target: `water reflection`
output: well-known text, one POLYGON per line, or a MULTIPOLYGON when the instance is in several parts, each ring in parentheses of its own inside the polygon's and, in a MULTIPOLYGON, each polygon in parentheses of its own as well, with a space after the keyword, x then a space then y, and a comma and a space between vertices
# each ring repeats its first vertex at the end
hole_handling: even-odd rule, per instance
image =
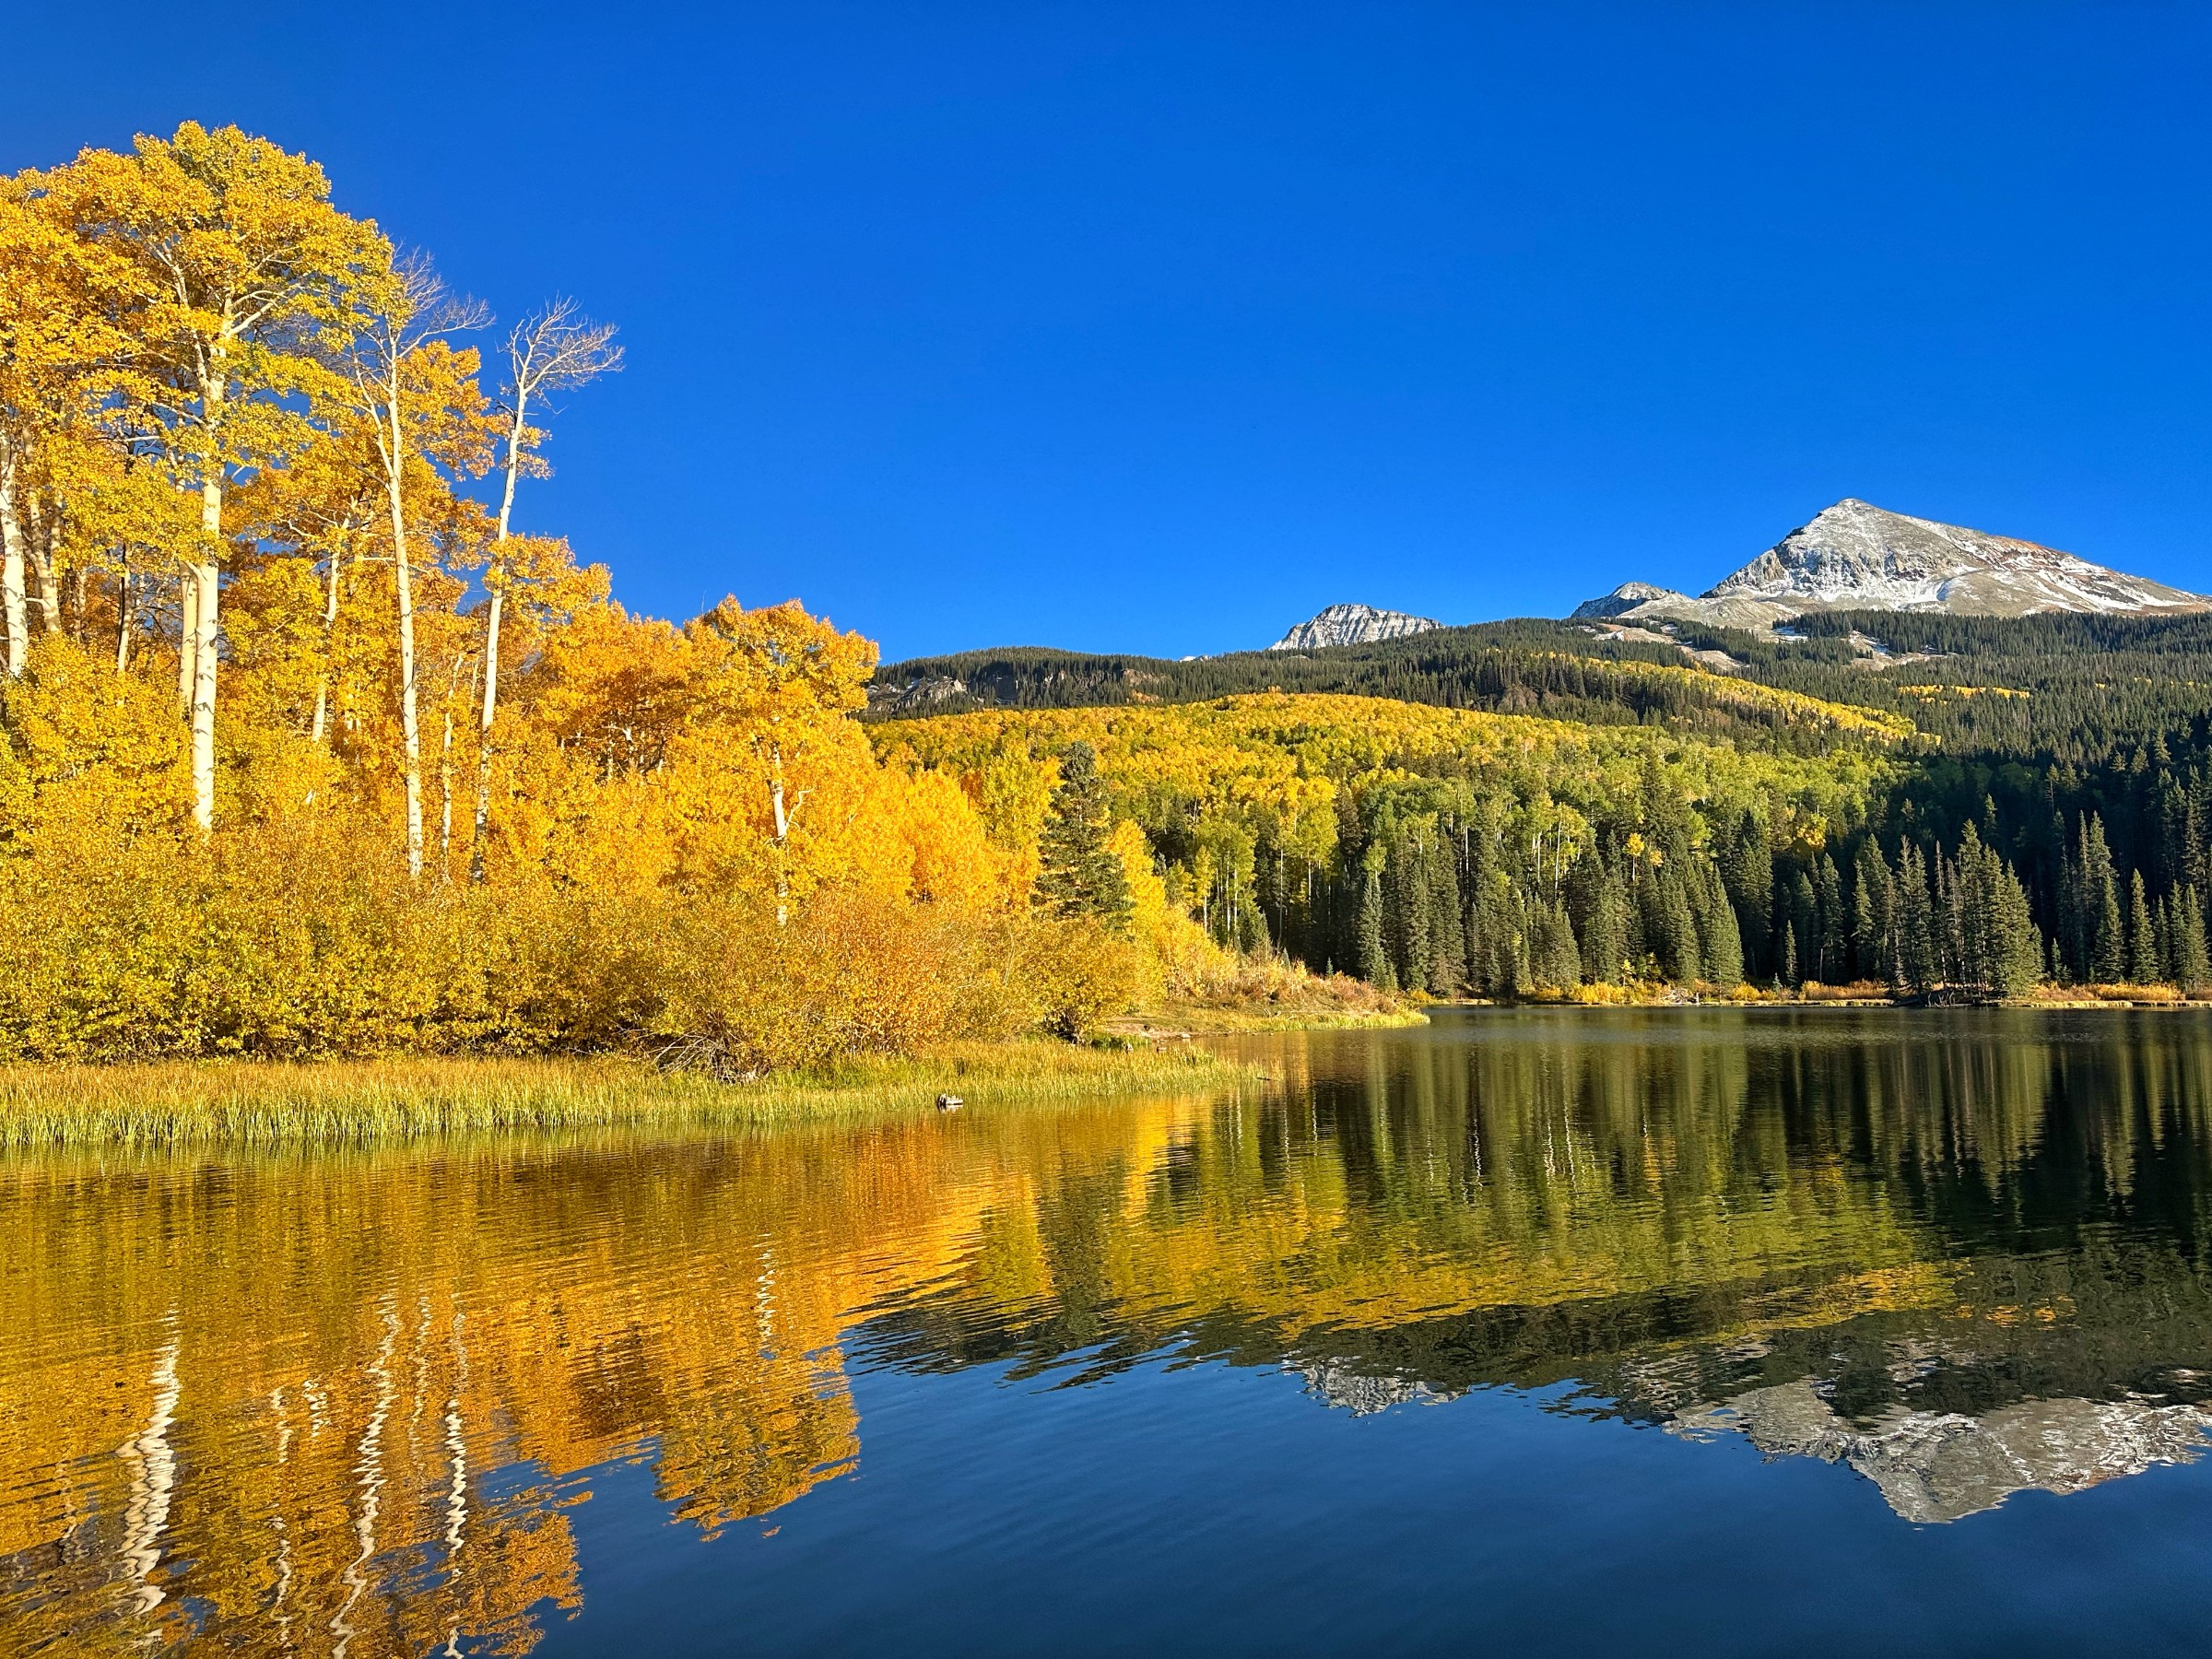
POLYGON ((1241 1095, 724 1137, 500 1142, 210 1164, 197 1158, 20 1158, 0 1167, 0 1646, 218 1643, 238 1653, 524 1653, 582 1599, 573 1512, 608 1465, 649 1465, 663 1517, 706 1535, 785 1507, 865 1457, 850 1377, 990 1368, 1045 1386, 1080 1386, 1158 1356, 1288 1369, 1323 1406, 1363 1414, 1500 1385, 1546 1390, 1549 1407, 1850 1466, 1908 1521, 1949 1522, 2032 1488, 2063 1494, 2197 1454, 2212 1419, 2212 1286, 2200 1244, 2212 1181, 2212 1026, 2196 1015, 1483 1015, 1413 1033, 1254 1039, 1272 1081, 1241 1095))

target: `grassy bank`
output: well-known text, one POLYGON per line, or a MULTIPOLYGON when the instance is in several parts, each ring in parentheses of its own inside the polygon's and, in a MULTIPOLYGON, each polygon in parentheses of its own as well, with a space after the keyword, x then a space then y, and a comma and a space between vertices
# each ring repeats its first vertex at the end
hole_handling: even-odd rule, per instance
POLYGON ((928 1112, 938 1093, 950 1090, 973 1105, 1054 1100, 1218 1086, 1237 1080, 1241 1068, 1189 1044, 1104 1050, 1038 1041, 956 1045, 918 1058, 853 1061, 822 1072, 728 1085, 693 1075, 661 1073, 629 1059, 399 1059, 301 1064, 221 1062, 112 1065, 26 1065, 0 1067, 0 1147, 303 1142, 332 1144, 467 1131, 695 1123, 733 1124, 928 1112))

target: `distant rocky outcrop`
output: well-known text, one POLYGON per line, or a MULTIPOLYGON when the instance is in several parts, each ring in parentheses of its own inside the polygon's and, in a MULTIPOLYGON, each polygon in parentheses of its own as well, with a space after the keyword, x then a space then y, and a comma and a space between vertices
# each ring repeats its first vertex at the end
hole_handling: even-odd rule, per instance
POLYGON ((1570 619, 1591 620, 1617 618, 1653 602, 1688 599, 1688 595, 1647 582, 1631 581, 1623 583, 1607 594, 1583 602, 1573 610, 1570 619))
POLYGON ((1312 618, 1291 629, 1280 641, 1266 648, 1272 651, 1299 651, 1375 642, 1437 629, 1442 625, 1434 619, 1376 608, 1363 604, 1338 604, 1328 606, 1312 618))
POLYGON ((1962 615, 2013 617, 2054 611, 2132 614, 2177 614, 2212 610, 2212 599, 2107 568, 2039 544, 1903 515, 1848 497, 1825 511, 1697 598, 1635 582, 1576 608, 1575 618, 1637 622, 1683 620, 1763 630, 1810 610, 1942 610, 1962 615))
POLYGON ((958 676, 945 675, 912 678, 901 684, 871 683, 866 688, 867 705, 872 713, 909 713, 966 700, 971 694, 969 685, 958 676))

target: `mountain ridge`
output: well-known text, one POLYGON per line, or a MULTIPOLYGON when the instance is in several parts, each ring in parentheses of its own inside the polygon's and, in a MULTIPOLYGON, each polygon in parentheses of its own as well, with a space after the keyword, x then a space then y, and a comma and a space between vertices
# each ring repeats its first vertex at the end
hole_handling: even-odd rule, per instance
POLYGON ((1435 619, 1355 603, 1329 605, 1311 618, 1291 628, 1282 639, 1265 649, 1271 651, 1300 651, 1373 643, 1433 630, 1444 626, 1435 619))
POLYGON ((2105 567, 2041 544, 1902 514, 1849 496, 1815 516, 1697 597, 1634 581, 1575 608, 1573 619, 1634 622, 1659 620, 1694 621, 1766 632, 1798 616, 1819 610, 1941 611, 1962 616, 2018 617, 2061 611, 2089 614, 2181 615, 2212 610, 2212 599, 2105 567))

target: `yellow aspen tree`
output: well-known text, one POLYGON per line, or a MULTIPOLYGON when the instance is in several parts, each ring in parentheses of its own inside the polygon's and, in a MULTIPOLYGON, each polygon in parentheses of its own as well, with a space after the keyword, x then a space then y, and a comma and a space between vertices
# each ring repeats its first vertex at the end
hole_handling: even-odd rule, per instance
POLYGON ((111 262, 128 266, 147 300, 134 333, 135 363, 154 385, 147 403, 155 423, 147 446, 199 504, 197 535, 183 561, 180 680, 191 722, 192 818, 204 831, 214 824, 220 593, 225 561, 224 498, 230 484, 304 445, 313 431, 314 412, 335 401, 343 387, 330 365, 334 347, 349 335, 362 303, 388 285, 391 251, 374 227, 334 207, 322 168, 237 129, 185 123, 167 140, 140 135, 130 157, 87 150, 69 169, 79 231, 111 262))
POLYGON ((828 621, 810 617, 795 600, 747 612, 732 597, 686 626, 697 665, 699 719, 727 726, 764 764, 769 812, 769 841, 778 927, 787 924, 792 897, 792 843, 808 793, 791 780, 794 764, 804 753, 821 745, 828 730, 847 731, 847 718, 865 705, 865 683, 877 665, 877 646, 856 633, 840 633, 828 621))
POLYGON ((528 424, 533 405, 559 391, 572 389, 621 367, 622 350, 612 343, 616 326, 583 318, 571 300, 560 297, 525 319, 511 333, 506 346, 509 371, 503 411, 503 477, 492 559, 488 571, 477 782, 471 862, 472 880, 485 880, 484 845, 490 804, 492 738, 500 690, 501 625, 512 569, 507 554, 517 481, 521 476, 546 477, 550 470, 537 452, 547 433, 528 424))
POLYGON ((53 558, 57 514, 41 510, 41 493, 62 473, 54 453, 59 433, 76 424, 87 405, 114 392, 114 368, 124 342, 109 316, 111 306, 94 302, 83 248, 53 200, 53 175, 33 171, 0 180, 0 665, 12 678, 24 673, 29 642, 29 608, 36 600, 47 632, 56 630, 59 596, 53 558))
POLYGON ((427 260, 413 256, 397 266, 399 281, 357 337, 350 361, 358 410, 371 428, 385 503, 397 598, 398 665, 407 864, 411 877, 420 877, 424 860, 424 814, 414 592, 414 558, 406 500, 410 466, 455 457, 455 444, 482 437, 481 398, 475 386, 476 354, 453 349, 450 335, 483 326, 489 319, 485 306, 450 294, 427 260))
POLYGON ((333 661, 348 558, 359 558, 359 545, 371 529, 377 507, 379 462, 366 420, 356 419, 343 426, 335 426, 284 466, 265 471, 247 490, 241 512, 260 539, 314 563, 322 571, 322 665, 309 735, 312 745, 324 747, 328 739, 333 661))

